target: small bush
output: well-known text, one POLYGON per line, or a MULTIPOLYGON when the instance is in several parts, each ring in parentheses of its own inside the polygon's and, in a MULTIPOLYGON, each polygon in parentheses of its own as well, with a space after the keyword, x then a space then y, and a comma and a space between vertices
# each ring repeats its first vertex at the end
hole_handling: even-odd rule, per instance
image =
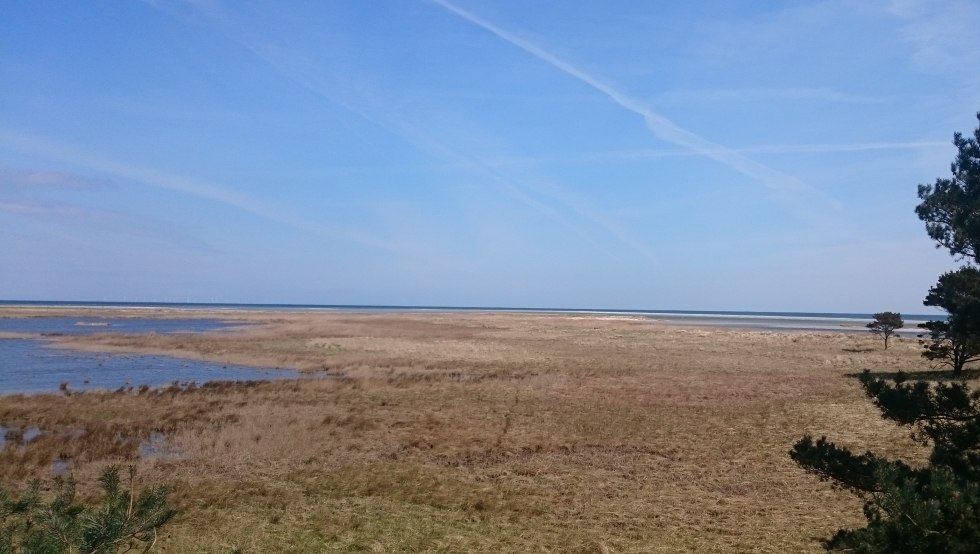
POLYGON ((42 502, 39 483, 33 480, 21 495, 16 498, 0 486, 0 554, 57 554, 69 552, 84 554, 111 554, 121 551, 139 550, 146 553, 156 542, 158 529, 168 522, 176 513, 167 503, 168 489, 162 485, 134 493, 135 468, 130 468, 130 486, 128 491, 121 486, 118 469, 109 466, 99 479, 105 496, 98 506, 88 508, 75 502, 76 483, 72 477, 55 479, 55 496, 49 503, 42 502))

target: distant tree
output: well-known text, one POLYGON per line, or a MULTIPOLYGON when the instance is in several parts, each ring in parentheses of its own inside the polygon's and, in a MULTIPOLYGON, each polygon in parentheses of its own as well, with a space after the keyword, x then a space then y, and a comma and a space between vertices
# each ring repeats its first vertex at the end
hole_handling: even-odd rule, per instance
POLYGON ((884 339, 885 349, 887 350, 889 337, 894 334, 896 330, 904 327, 904 322, 900 314, 895 312, 882 312, 873 314, 873 321, 865 325, 871 332, 877 336, 882 336, 884 339))
MULTIPOLYGON (((121 486, 117 469, 110 467, 104 471, 100 479, 104 494, 101 504, 94 508, 87 508, 75 502, 75 482, 72 478, 56 480, 56 495, 50 503, 41 503, 39 482, 32 482, 24 493, 16 498, 0 487, 0 554, 53 554, 68 553, 91 554, 110 554, 135 550, 146 552, 155 544, 158 530, 174 516, 175 512, 167 503, 167 488, 159 486, 144 490, 137 495, 121 486)), ((135 470, 130 471, 131 486, 135 470)))
POLYGON ((922 355, 928 359, 951 368, 955 377, 960 375, 966 363, 980 359, 980 270, 973 267, 965 267, 943 274, 932 288, 924 301, 924 305, 942 308, 948 315, 945 321, 930 321, 919 325, 928 332, 920 336, 929 340, 923 341, 924 347, 922 355))
MULTIPOLYGON (((937 243, 937 248, 946 247, 954 257, 966 258, 975 263, 980 263, 980 124, 971 137, 965 137, 960 133, 955 133, 953 142, 959 151, 951 166, 952 177, 940 178, 932 185, 918 185, 918 196, 922 202, 915 209, 917 215, 926 225, 927 232, 937 243)), ((980 111, 976 115, 980 121, 980 111)))

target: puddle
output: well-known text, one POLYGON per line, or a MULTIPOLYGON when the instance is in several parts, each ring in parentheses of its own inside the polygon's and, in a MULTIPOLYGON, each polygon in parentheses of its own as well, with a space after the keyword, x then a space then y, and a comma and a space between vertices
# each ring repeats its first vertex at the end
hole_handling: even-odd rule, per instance
POLYGON ((28 444, 37 438, 42 434, 41 430, 37 426, 32 426, 24 430, 21 441, 24 444, 28 444))
POLYGON ((148 438, 141 442, 139 449, 139 454, 142 459, 146 460, 165 457, 173 453, 170 449, 166 435, 160 432, 152 432, 148 438))
POLYGON ((0 450, 4 449, 7 444, 15 446, 27 445, 42 435, 42 431, 37 426, 32 426, 25 428, 13 428, 0 425, 0 450))
POLYGON ((70 472, 71 468, 70 460, 59 457, 52 461, 51 466, 51 472, 56 475, 62 475, 66 473, 70 472))
MULTIPOLYGON (((13 448, 26 446, 46 433, 38 427, 34 426, 23 428, 11 427, 0 425, 0 451, 4 450, 8 445, 13 448)), ((149 437, 140 443, 138 451, 141 458, 147 460, 169 456, 173 453, 165 434, 158 432, 152 432, 149 437)), ((72 472, 72 461, 70 455, 60 454, 50 462, 50 470, 53 475, 64 475, 72 472)), ((84 435, 84 430, 76 429, 57 436, 66 438, 77 439, 84 435)))

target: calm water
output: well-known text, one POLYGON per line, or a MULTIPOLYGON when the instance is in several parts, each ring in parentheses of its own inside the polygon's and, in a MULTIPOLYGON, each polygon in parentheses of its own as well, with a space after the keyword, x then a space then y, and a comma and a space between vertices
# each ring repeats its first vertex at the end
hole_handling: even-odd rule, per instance
POLYGON ((214 319, 162 319, 140 318, 77 318, 55 317, 39 317, 35 318, 0 318, 0 332, 10 332, 40 334, 81 334, 104 333, 158 333, 203 332, 234 328, 241 325, 214 319))
MULTIPOLYGON (((73 391, 141 386, 160 387, 176 382, 202 384, 209 381, 242 381, 298 378, 298 372, 285 370, 268 370, 159 356, 81 352, 52 348, 44 338, 21 338, 17 339, 0 339, 0 394, 57 392, 64 383, 73 391)), ((0 331, 44 335, 106 333, 168 333, 213 331, 228 328, 231 324, 218 320, 184 320, 109 318, 0 318, 0 331)))
MULTIPOLYGON (((21 306, 143 308, 157 308, 191 310, 310 311, 334 311, 379 313, 392 312, 463 312, 547 313, 629 315, 644 317, 662 321, 703 325, 717 325, 756 329, 834 331, 853 331, 868 332, 863 326, 872 320, 872 314, 866 313, 731 311, 623 309, 570 309, 495 307, 355 305, 278 304, 186 303, 150 302, 143 303, 131 302, 0 301, 0 306, 21 306)), ((916 324, 929 320, 945 320, 945 315, 938 312, 927 314, 903 314, 906 324, 900 332, 907 334, 919 333, 916 324)))

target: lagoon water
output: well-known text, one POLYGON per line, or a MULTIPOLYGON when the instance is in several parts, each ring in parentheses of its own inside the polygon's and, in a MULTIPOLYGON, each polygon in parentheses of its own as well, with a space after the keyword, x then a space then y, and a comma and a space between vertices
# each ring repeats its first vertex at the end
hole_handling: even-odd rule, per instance
POLYGON ((163 319, 141 318, 80 318, 58 317, 34 317, 32 318, 0 318, 0 332, 24 333, 49 335, 66 334, 121 333, 165 333, 188 332, 205 332, 231 328, 238 325, 215 319, 163 319))
POLYGON ((165 386, 175 382, 201 384, 211 381, 245 381, 298 378, 298 372, 286 370, 268 370, 159 356, 79 352, 50 347, 43 336, 98 333, 165 333, 213 331, 228 328, 231 324, 218 320, 183 320, 115 318, 0 318, 0 331, 35 335, 40 338, 0 338, 0 394, 57 392, 64 383, 72 391, 103 389, 107 390, 144 385, 155 387, 165 386))

